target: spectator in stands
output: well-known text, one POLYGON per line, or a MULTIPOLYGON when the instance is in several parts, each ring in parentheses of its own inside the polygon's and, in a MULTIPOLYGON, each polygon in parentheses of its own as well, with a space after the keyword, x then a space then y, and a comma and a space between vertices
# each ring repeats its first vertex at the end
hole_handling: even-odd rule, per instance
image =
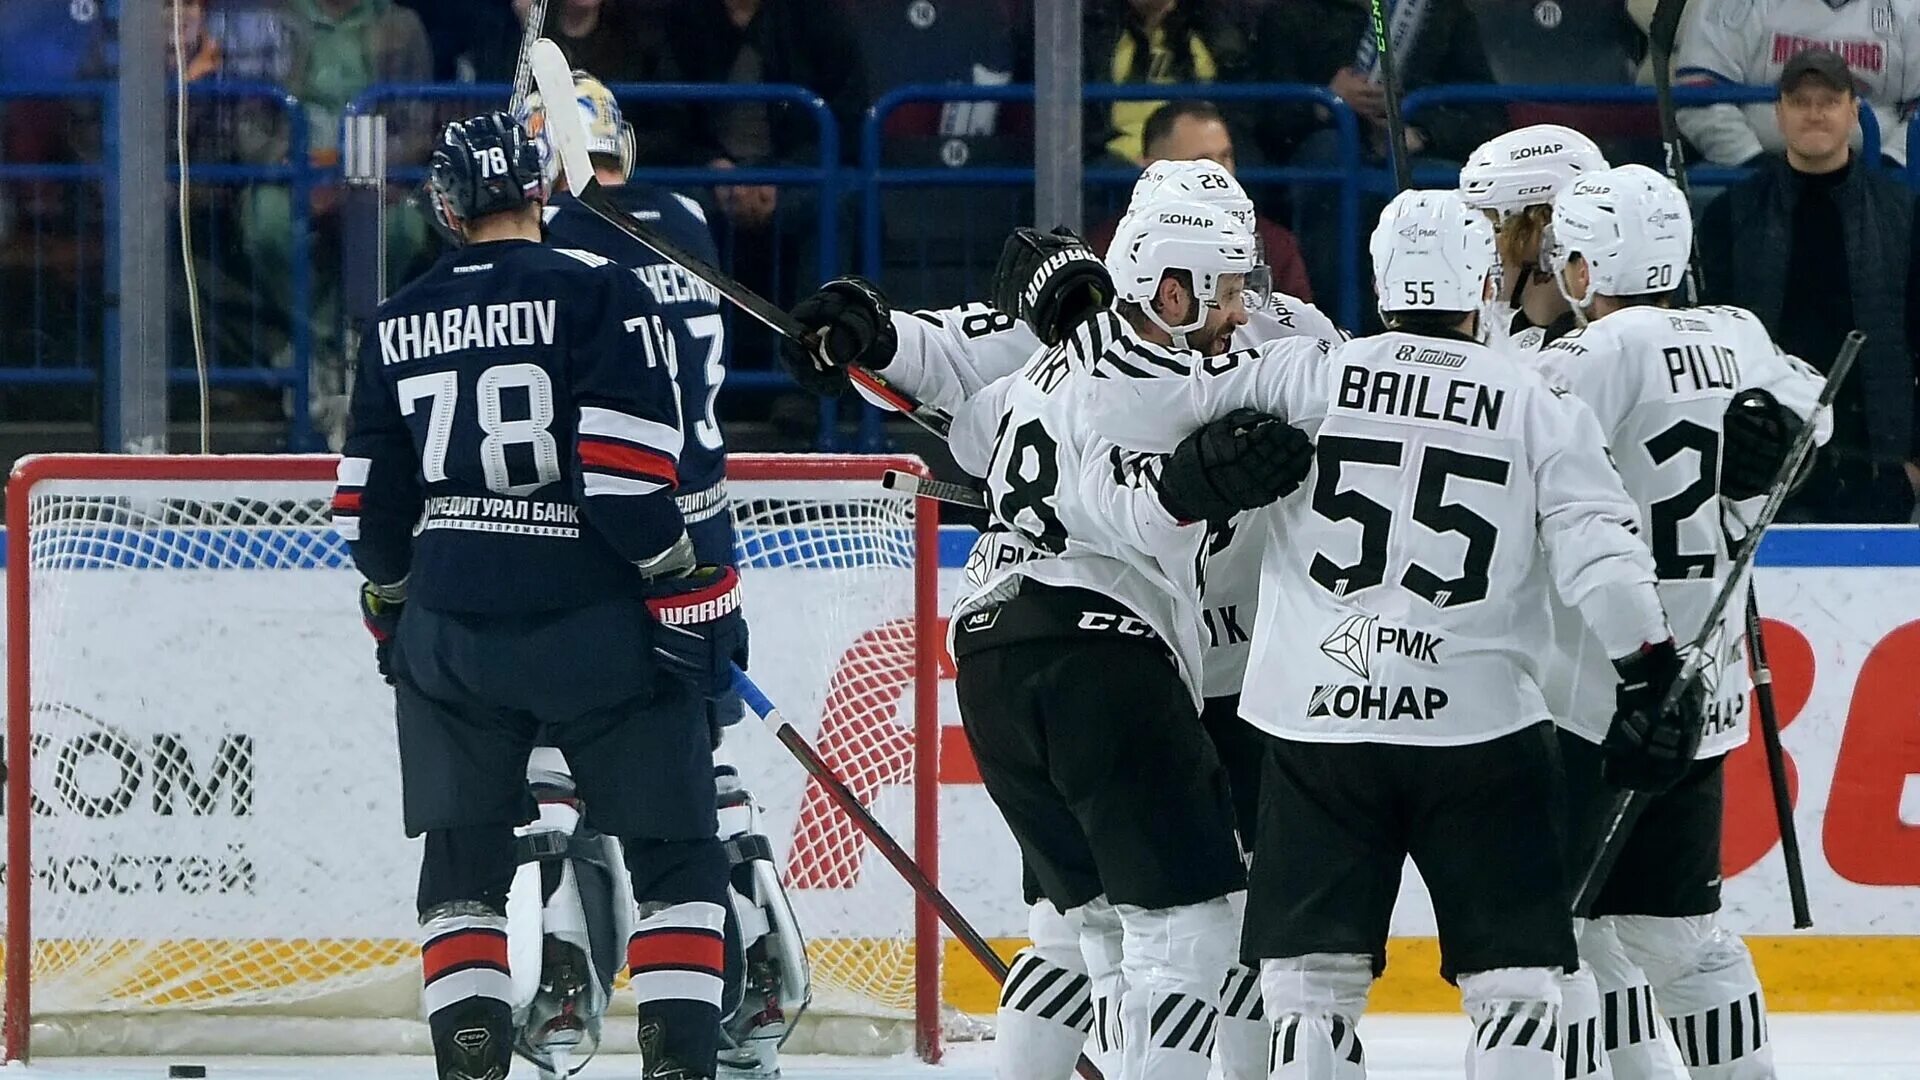
MULTIPOLYGON (((1211 160, 1232 173, 1236 170, 1234 144, 1225 119, 1218 108, 1207 101, 1185 100, 1165 103, 1146 119, 1143 129, 1143 159, 1147 166, 1162 160, 1211 160)), ((1257 218, 1257 232, 1265 260, 1271 268, 1274 288, 1303 300, 1313 300, 1311 284, 1297 242, 1291 231, 1262 215, 1257 218)), ((1089 230, 1089 244, 1104 257, 1120 218, 1116 216, 1089 230)))
MULTIPOLYGON (((558 44, 574 69, 593 71, 607 85, 682 81, 682 75, 668 58, 663 5, 657 0, 553 0, 546 19, 546 35, 558 44)), ((688 119, 685 105, 633 101, 628 114, 634 128, 637 160, 656 165, 698 164, 683 144, 688 119)), ((532 0, 511 0, 512 22, 473 57, 474 75, 481 82, 511 83, 514 79, 522 31, 532 0)), ((473 0, 435 0, 462 5, 473 0)))
POLYGON ((1787 507, 1788 519, 1840 522, 1906 522, 1912 518, 1920 483, 1916 431, 1916 346, 1920 346, 1920 244, 1911 192, 1870 163, 1859 160, 1850 143, 1859 122, 1854 76, 1840 56, 1823 48, 1798 52, 1784 66, 1775 112, 1786 154, 1760 158, 1757 174, 1708 205, 1697 231, 1706 297, 1753 309, 1784 349, 1821 369, 1828 367, 1847 332, 1858 327, 1869 341, 1838 398, 1833 439, 1821 453, 1813 478, 1787 507))
MULTIPOLYGON (((1086 83, 1159 84, 1234 82, 1247 79, 1250 35, 1238 10, 1223 0, 1087 0, 1082 31, 1083 77, 1086 83)), ((1118 101, 1087 106, 1083 130, 1088 159, 1143 166, 1141 147, 1145 121, 1164 101, 1118 101)), ((1035 65, 1030 24, 1015 32, 1015 82, 1032 82, 1035 65)))
MULTIPOLYGON (((1379 83, 1367 0, 1276 0, 1262 12, 1256 36, 1257 82, 1300 82, 1326 86, 1359 115, 1363 156, 1374 165, 1386 164, 1385 96, 1379 83)), ((1435 84, 1486 83, 1492 78, 1477 26, 1465 0, 1399 0, 1391 33, 1399 80, 1408 92, 1435 84)), ((1406 151, 1415 160, 1455 168, 1482 142, 1507 128, 1503 109, 1498 106, 1440 106, 1408 118, 1405 128, 1406 151)), ((1266 108, 1256 135, 1269 157, 1303 166, 1329 166, 1339 163, 1339 140, 1324 106, 1309 104, 1266 108)), ((1297 226, 1311 279, 1327 294, 1338 279, 1340 239, 1337 189, 1326 185, 1301 186, 1295 197, 1297 226)), ((1384 205, 1383 197, 1362 199, 1362 231, 1384 205)), ((1360 281, 1371 281, 1363 238, 1360 248, 1360 281)))
POLYGON ((521 22, 514 16, 519 4, 503 0, 398 0, 418 14, 426 31, 434 58, 434 82, 511 81, 511 74, 502 76, 496 70, 483 77, 480 70, 481 64, 517 47, 521 22), (502 41, 512 42, 503 50, 502 41))
MULTIPOLYGON (((1881 131, 1883 156, 1905 165, 1907 116, 1920 94, 1920 0, 1694 0, 1685 12, 1676 49, 1676 81, 1683 85, 1768 85, 1778 82, 1789 58, 1809 47, 1824 47, 1840 55, 1851 69, 1858 93, 1871 105, 1881 131)), ((1677 119, 1683 136, 1711 162, 1731 166, 1749 164, 1764 152, 1779 153, 1785 146, 1775 110, 1766 103, 1744 105, 1724 104, 1678 110, 1677 119)))

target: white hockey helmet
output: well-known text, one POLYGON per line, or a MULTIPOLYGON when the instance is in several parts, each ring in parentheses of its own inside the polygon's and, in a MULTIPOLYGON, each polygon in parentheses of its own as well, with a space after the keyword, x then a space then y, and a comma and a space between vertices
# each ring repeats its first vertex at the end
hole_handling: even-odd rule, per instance
POLYGON ((1128 207, 1128 215, 1151 203, 1174 201, 1197 203, 1216 208, 1240 221, 1255 237, 1256 267, 1247 273, 1244 294, 1245 305, 1249 311, 1264 309, 1271 295, 1271 272, 1265 261, 1265 252, 1260 250, 1257 213, 1253 202, 1231 172, 1217 162, 1200 159, 1180 161, 1160 160, 1147 166, 1133 188, 1128 207))
MULTIPOLYGON (((635 140, 632 126, 626 122, 616 98, 600 80, 584 70, 575 69, 572 73, 576 94, 576 101, 586 132, 588 154, 615 157, 619 162, 622 177, 630 175, 635 162, 635 140)), ((550 186, 556 182, 561 165, 545 130, 545 105, 536 88, 529 92, 516 118, 534 139, 539 150, 542 168, 550 186)))
POLYGON ((1504 133, 1480 145, 1471 153, 1459 176, 1459 191, 1470 208, 1493 211, 1503 216, 1531 206, 1549 204, 1560 189, 1579 175, 1606 169, 1610 166, 1594 142, 1579 132, 1561 125, 1539 124, 1504 133))
POLYGON ((1492 227, 1483 214, 1469 207, 1457 192, 1441 190, 1409 190, 1399 193, 1383 212, 1369 242, 1378 306, 1383 313, 1425 310, 1447 312, 1483 312, 1489 278, 1500 271, 1492 227))
POLYGON ((1134 302, 1181 347, 1186 347, 1186 334, 1205 326, 1208 309, 1221 306, 1223 278, 1230 275, 1250 276, 1258 267, 1255 235, 1249 223, 1216 205, 1182 199, 1151 199, 1121 218, 1105 260, 1119 300, 1134 302), (1168 324, 1152 304, 1164 275, 1175 270, 1189 273, 1196 302, 1189 322, 1177 325, 1168 324))
POLYGON ((1576 308, 1590 307, 1593 295, 1628 296, 1667 292, 1679 285, 1687 268, 1692 245, 1692 219, 1687 199, 1670 180, 1646 166, 1633 164, 1582 176, 1555 196, 1546 247, 1550 267, 1564 295, 1568 293, 1564 272, 1575 254, 1585 259, 1590 283, 1585 297, 1578 301, 1567 295, 1576 308))

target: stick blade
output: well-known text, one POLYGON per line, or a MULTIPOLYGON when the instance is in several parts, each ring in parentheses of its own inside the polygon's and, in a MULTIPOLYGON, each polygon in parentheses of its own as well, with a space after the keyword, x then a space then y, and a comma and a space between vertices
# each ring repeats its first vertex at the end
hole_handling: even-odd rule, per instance
POLYGON ((559 160, 570 189, 580 193, 592 179, 593 173, 587 149, 586 131, 578 109, 573 106, 577 99, 571 67, 560 47, 549 38, 539 38, 529 49, 529 59, 535 85, 541 96, 544 115, 544 133, 559 160))

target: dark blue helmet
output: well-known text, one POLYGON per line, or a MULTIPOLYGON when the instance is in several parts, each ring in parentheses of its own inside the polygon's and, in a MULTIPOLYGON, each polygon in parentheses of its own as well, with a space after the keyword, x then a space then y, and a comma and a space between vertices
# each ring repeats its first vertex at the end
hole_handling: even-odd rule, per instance
POLYGON ((495 111, 448 124, 430 159, 429 187, 432 192, 435 212, 444 224, 459 233, 458 223, 493 214, 513 210, 546 197, 546 186, 536 144, 505 111, 495 111))

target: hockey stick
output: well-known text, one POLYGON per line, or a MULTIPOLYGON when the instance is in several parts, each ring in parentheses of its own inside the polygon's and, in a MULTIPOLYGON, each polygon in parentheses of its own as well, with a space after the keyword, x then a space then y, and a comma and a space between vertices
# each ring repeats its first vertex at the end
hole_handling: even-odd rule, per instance
MULTIPOLYGON (((733 686, 744 702, 821 786, 923 900, 933 907, 949 930, 998 982, 1004 983, 1009 969, 983 937, 926 876, 917 863, 886 830, 804 738, 742 669, 733 667, 733 686)), ((1077 1069, 1086 1080, 1103 1080, 1097 1068, 1083 1056, 1077 1069)))
MULTIPOLYGON (((570 189, 582 205, 635 240, 715 288, 735 306, 779 334, 814 352, 822 347, 820 341, 782 309, 618 207, 606 193, 592 169, 586 146, 586 132, 576 110, 551 107, 551 103, 572 101, 575 97, 571 70, 558 46, 543 37, 531 46, 531 67, 534 81, 546 104, 546 129, 559 158, 570 189)), ((924 404, 892 386, 883 376, 858 366, 846 367, 851 380, 933 434, 945 438, 951 429, 951 417, 940 409, 924 404)))
MULTIPOLYGON (((1745 620, 1760 729, 1779 828, 1795 928, 1804 929, 1812 926, 1804 872, 1790 797, 1775 694, 1763 638, 1763 627, 1754 587, 1750 580, 1747 592, 1745 620)), ((1671 58, 1686 0, 1659 0, 1649 25, 1649 49, 1655 77, 1656 101, 1665 173, 1678 190, 1690 199, 1690 190, 1672 94, 1671 58)), ((1690 246, 1688 273, 1683 284, 1687 306, 1695 306, 1704 299, 1705 285, 1697 233, 1690 246)))
POLYGON ((531 54, 534 43, 544 37, 544 29, 549 0, 532 0, 516 59, 514 84, 509 104, 509 115, 518 116, 533 84, 531 65, 531 54))
POLYGON ((978 489, 966 485, 927 479, 899 470, 887 470, 882 476, 882 486, 889 490, 905 494, 926 497, 941 502, 967 508, 983 510, 989 508, 985 493, 978 489))
MULTIPOLYGON (((1776 476, 1766 502, 1729 557, 1728 576, 1702 621, 1701 627, 1688 648, 1683 666, 1658 708, 1662 715, 1671 711, 1699 675, 1709 656, 1708 639, 1717 629, 1735 591, 1752 562, 1764 531, 1776 518, 1796 477, 1812 452, 1818 419, 1831 412, 1833 402, 1867 337, 1857 330, 1850 332, 1837 355, 1811 417, 1798 432, 1776 476)), ((1599 849, 1592 855, 1577 888, 1574 915, 1585 917, 1605 884, 1634 825, 1651 797, 1640 791, 1621 791, 1614 796, 1599 849)))
POLYGON ((1385 10, 1386 0, 1370 0, 1370 19, 1376 47, 1378 71, 1385 99, 1388 151, 1394 174, 1397 192, 1412 188, 1411 167, 1405 142, 1405 134, 1400 107, 1400 91, 1385 10))

